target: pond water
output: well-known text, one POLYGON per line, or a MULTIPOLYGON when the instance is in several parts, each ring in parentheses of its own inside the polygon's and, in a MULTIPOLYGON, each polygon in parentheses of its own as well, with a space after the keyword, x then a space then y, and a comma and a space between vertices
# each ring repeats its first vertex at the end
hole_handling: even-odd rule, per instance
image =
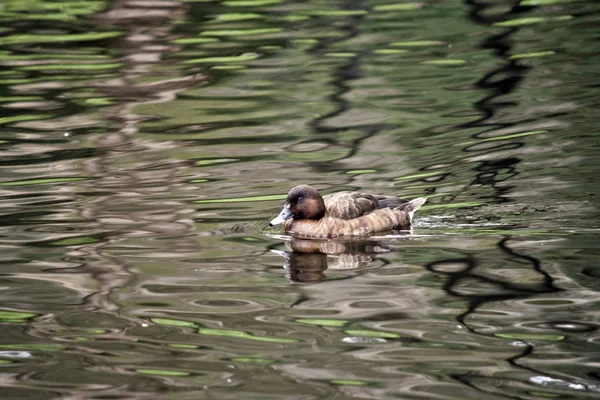
POLYGON ((0 397, 9 399, 350 399, 493 399, 600 398, 600 288, 598 211, 600 62, 600 5, 594 0, 451 1, 393 2, 386 0, 324 2, 271 0, 171 1, 160 0, 84 1, 5 0, 0 6, 0 247, 0 397), (326 194, 345 189, 430 199, 418 213, 412 234, 375 236, 367 240, 294 241, 266 225, 279 211, 289 187, 310 183, 326 194))

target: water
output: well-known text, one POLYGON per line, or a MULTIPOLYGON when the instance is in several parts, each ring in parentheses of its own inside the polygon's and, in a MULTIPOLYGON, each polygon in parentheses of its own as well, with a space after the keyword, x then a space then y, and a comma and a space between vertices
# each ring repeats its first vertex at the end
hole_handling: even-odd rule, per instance
POLYGON ((0 152, 0 272, 0 394, 9 399, 89 398, 152 399, 301 399, 324 398, 481 399, 599 398, 598 351, 598 207, 597 106, 599 95, 597 28, 600 8, 594 1, 450 2, 389 3, 383 2, 184 1, 149 1, 4 2, 0 7, 0 152), (411 235, 378 236, 362 241, 295 241, 266 225, 279 210, 288 189, 298 183, 310 183, 323 191, 354 190, 428 198, 411 235))

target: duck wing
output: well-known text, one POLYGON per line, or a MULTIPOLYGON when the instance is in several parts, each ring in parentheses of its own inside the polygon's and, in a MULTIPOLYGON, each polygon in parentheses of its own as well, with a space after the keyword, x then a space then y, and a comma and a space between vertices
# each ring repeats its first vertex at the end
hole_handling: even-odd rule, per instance
POLYGON ((379 208, 402 209, 403 209, 405 205, 410 201, 406 200, 405 200, 395 196, 376 196, 377 199, 379 203, 379 208))
POLYGON ((324 196, 324 201, 328 216, 347 220, 357 218, 368 214, 380 208, 389 208, 394 209, 408 202, 397 197, 391 196, 375 196, 370 194, 357 192, 339 192, 324 196))
POLYGON ((339 192, 324 196, 324 201, 328 217, 338 218, 347 220, 359 217, 370 213, 379 208, 379 201, 373 196, 368 194, 355 192, 339 192))
POLYGON ((324 196, 325 206, 329 217, 344 219, 351 219, 366 215, 378 209, 386 208, 395 209, 402 209, 408 202, 408 201, 395 196, 372 195, 367 193, 353 192, 339 192, 324 196))

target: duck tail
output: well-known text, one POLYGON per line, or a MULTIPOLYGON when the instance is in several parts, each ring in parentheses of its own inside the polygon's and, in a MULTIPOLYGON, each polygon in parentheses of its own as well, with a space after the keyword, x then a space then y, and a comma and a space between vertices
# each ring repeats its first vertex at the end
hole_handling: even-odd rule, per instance
POLYGON ((421 197, 419 197, 408 202, 397 208, 407 212, 408 216, 409 216, 409 221, 412 223, 413 216, 416 211, 427 201, 427 198, 421 197))

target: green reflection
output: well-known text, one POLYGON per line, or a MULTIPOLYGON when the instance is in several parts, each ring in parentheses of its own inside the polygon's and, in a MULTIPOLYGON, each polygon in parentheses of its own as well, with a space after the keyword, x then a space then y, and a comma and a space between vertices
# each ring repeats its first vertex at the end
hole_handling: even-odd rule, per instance
POLYGON ((320 10, 318 11, 312 11, 308 13, 309 15, 320 16, 347 16, 366 15, 368 12, 365 10, 320 10))
POLYGON ((360 330, 356 329, 358 330, 346 330, 344 331, 347 335, 356 336, 374 337, 385 338, 400 338, 401 336, 397 334, 388 332, 375 331, 371 330, 360 330))
POLYGON ((305 15, 287 15, 289 16, 284 16, 278 19, 289 22, 304 21, 310 19, 310 17, 305 15))
POLYGON ((482 139, 478 141, 472 141, 464 142, 460 145, 467 145, 475 143, 494 141, 505 140, 528 136, 542 134, 549 132, 546 130, 539 130, 535 131, 531 131, 505 135, 493 137, 489 137, 482 139))
MULTIPOLYGON (((0 117, 0 125, 26 121, 31 121, 47 119, 54 117, 54 115, 48 114, 29 114, 27 115, 20 115, 9 117, 0 117)), ((29 81, 25 80, 22 82, 18 83, 25 83, 29 81)))
POLYGON ((42 97, 36 96, 14 96, 10 97, 0 97, 0 103, 15 102, 16 102, 39 101, 44 99, 42 97))
POLYGON ((70 1, 65 1, 56 2, 16 1, 10 1, 6 3, 5 8, 7 11, 16 12, 24 11, 29 12, 35 11, 40 12, 52 10, 59 10, 71 15, 87 13, 87 14, 102 10, 106 5, 104 1, 89 0, 83 1, 70 1))
POLYGON ((396 11, 413 10, 422 7, 422 3, 398 3, 396 4, 379 5, 374 7, 373 8, 374 11, 396 11))
POLYGON ((537 24, 550 21, 565 21, 574 18, 570 15, 564 15, 560 16, 551 18, 537 17, 527 17, 515 19, 499 22, 493 24, 494 26, 509 27, 526 25, 537 24))
POLYGON ((563 341, 566 337, 565 335, 549 334, 524 333, 497 333, 493 336, 509 339, 514 339, 526 341, 530 340, 551 341, 563 341))
POLYGON ((258 58, 260 54, 254 53, 245 53, 239 56, 210 57, 194 59, 183 61, 184 64, 192 64, 213 63, 221 63, 238 62, 242 62, 254 60, 258 58))
POLYGON ((445 42, 430 40, 421 40, 417 41, 409 41, 397 42, 391 43, 392 46, 407 47, 420 47, 437 46, 445 44, 443 43, 445 42))
POLYGON ((543 57, 553 55, 557 53, 553 51, 543 51, 541 52, 535 52, 525 53, 515 54, 510 57, 510 59, 521 59, 526 58, 543 57))
POLYGON ((282 49, 282 46, 272 45, 268 45, 264 46, 260 46, 260 49, 269 50, 278 50, 282 49))
POLYGON ((403 54, 408 52, 408 50, 396 49, 377 49, 372 52, 375 54, 403 54))
POLYGON ((52 55, 44 54, 25 54, 27 55, 20 54, 16 55, 8 53, 0 55, 0 59, 4 61, 16 61, 39 60, 49 61, 56 60, 76 60, 80 61, 99 60, 103 60, 112 59, 108 56, 96 54, 50 54, 52 55))
POLYGON ((31 71, 63 70, 86 71, 92 71, 108 69, 116 69, 124 65, 121 63, 108 63, 106 64, 56 64, 34 65, 19 67, 20 70, 31 71))
POLYGON ((9 311, 0 311, 0 320, 7 322, 21 322, 26 321, 26 320, 37 316, 39 314, 23 312, 9 311))
POLYGON ((85 329, 86 332, 93 334, 101 334, 108 333, 108 330, 95 328, 91 328, 89 329, 85 329))
POLYGON ((309 45, 318 43, 318 41, 317 39, 313 39, 307 38, 305 39, 295 39, 294 38, 293 43, 300 44, 307 44, 309 45))
POLYGON ((88 236, 80 236, 78 237, 74 237, 62 239, 46 243, 48 245, 60 247, 65 246, 69 246, 87 244, 97 243, 101 241, 100 239, 94 237, 88 236))
POLYGON ((263 15, 254 13, 229 13, 227 14, 220 14, 215 17, 216 20, 224 22, 239 21, 246 20, 261 19, 265 18, 263 15))
POLYGON ((44 35, 25 34, 0 37, 0 45, 29 44, 55 43, 92 41, 113 38, 121 35, 121 32, 111 31, 107 32, 94 32, 75 34, 51 35, 52 34, 44 35))
POLYGON ((218 42, 219 40, 215 38, 211 38, 201 37, 199 38, 186 38, 176 39, 172 41, 172 43, 177 44, 188 44, 207 43, 211 43, 218 42))
POLYGON ((65 348, 65 345, 53 344, 39 344, 31 343, 29 344, 0 344, 0 349, 20 350, 31 351, 50 351, 61 350, 65 348))
POLYGON ((333 53, 326 53, 325 55, 329 57, 337 57, 341 58, 354 57, 356 56, 356 53, 346 52, 337 52, 333 53))
POLYGON ((44 14, 23 14, 19 17, 23 20, 36 21, 71 21, 76 20, 76 16, 63 13, 46 13, 44 14))
POLYGON ((187 321, 181 320, 172 319, 164 318, 150 318, 150 321, 156 324, 161 325, 177 326, 184 327, 194 327, 198 326, 195 323, 187 321))
POLYGON ((60 177, 58 178, 52 178, 32 179, 17 181, 4 182, 0 182, 0 187, 19 186, 26 186, 33 185, 46 184, 65 183, 79 181, 84 181, 88 178, 78 177, 60 177))
POLYGON ((346 174, 352 175, 367 174, 374 173, 378 171, 374 169, 363 169, 361 170, 352 170, 346 171, 346 174))
POLYGON ((182 344, 169 344, 168 346, 173 348, 190 349, 197 349, 200 347, 196 345, 182 344))
POLYGON ((88 99, 83 99, 79 101, 76 101, 76 103, 81 104, 93 106, 106 106, 114 104, 114 101, 110 98, 86 98, 88 99))
POLYGON ((173 377, 188 376, 192 374, 188 373, 190 372, 159 369, 136 369, 136 372, 143 374, 151 375, 168 376, 173 377))
POLYGON ((211 70, 237 70, 246 69, 247 67, 243 65, 219 65, 215 66, 213 66, 212 65, 211 70))
POLYGON ((466 60, 456 59, 440 59, 438 60, 430 60, 422 62, 425 64, 440 65, 462 65, 467 63, 467 61, 466 60))
POLYGON ((281 28, 259 28, 255 29, 233 30, 210 30, 202 32, 200 35, 205 36, 240 36, 257 35, 269 33, 278 33, 284 30, 281 28))
POLYGON ((334 379, 336 380, 331 380, 329 381, 333 384, 339 385, 356 386, 361 386, 368 385, 368 382, 358 380, 340 379, 334 379))

